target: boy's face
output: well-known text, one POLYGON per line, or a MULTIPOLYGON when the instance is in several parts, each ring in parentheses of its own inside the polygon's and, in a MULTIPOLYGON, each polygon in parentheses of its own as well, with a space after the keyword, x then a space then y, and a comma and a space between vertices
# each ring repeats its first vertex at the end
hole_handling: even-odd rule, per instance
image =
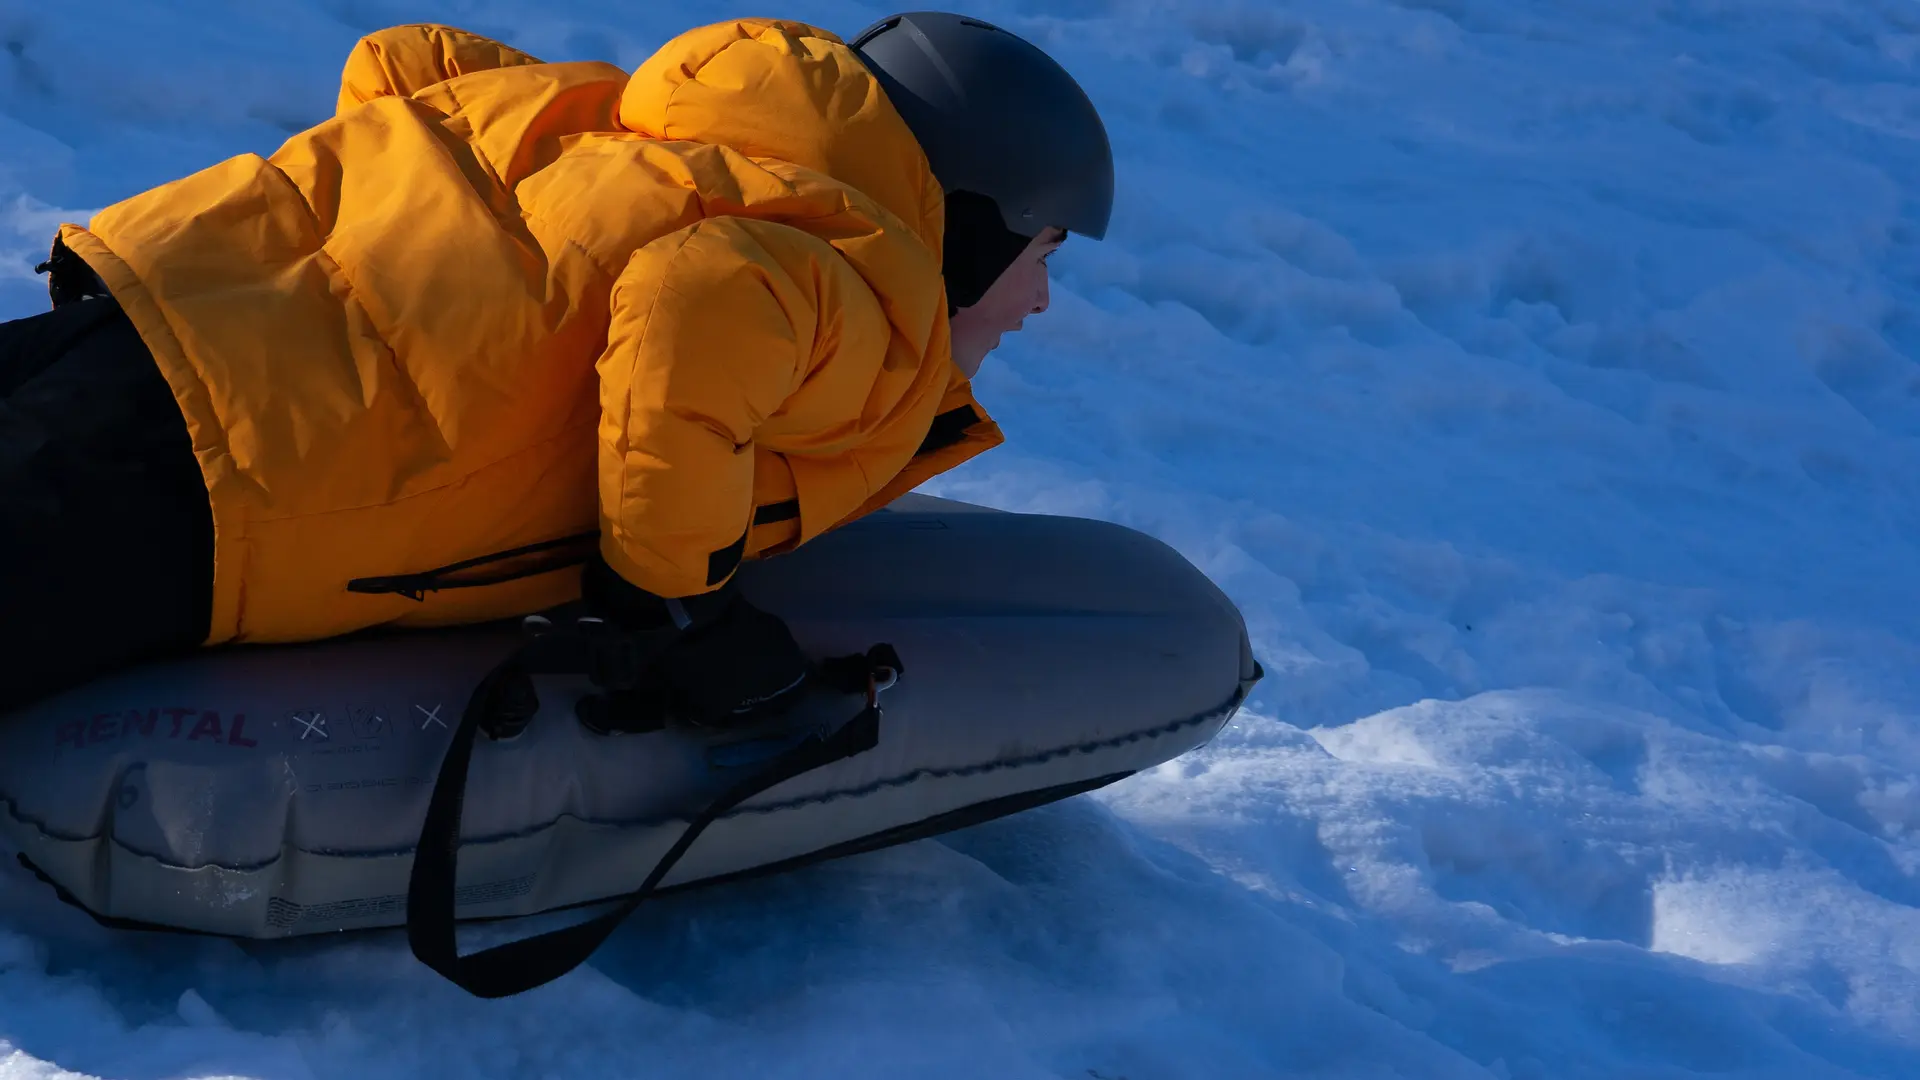
POLYGON ((1020 330, 1027 315, 1044 312, 1050 303, 1047 259, 1063 244, 1067 234, 1064 229, 1048 228, 1034 239, 1008 269, 1000 275, 976 304, 959 310, 951 318, 953 360, 967 378, 973 378, 987 355, 999 345, 1004 334, 1020 330))

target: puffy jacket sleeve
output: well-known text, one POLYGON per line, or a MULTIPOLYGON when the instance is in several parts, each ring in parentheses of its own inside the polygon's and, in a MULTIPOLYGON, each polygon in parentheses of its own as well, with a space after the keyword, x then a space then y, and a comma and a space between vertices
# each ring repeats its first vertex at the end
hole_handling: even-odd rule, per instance
POLYGON ((335 115, 382 96, 408 96, 444 80, 476 71, 541 63, 538 59, 488 38, 462 30, 434 24, 410 24, 385 29, 363 37, 352 50, 345 65, 335 115))
POLYGON ((602 400, 599 459, 602 556, 625 581, 665 598, 684 598, 723 586, 740 562, 753 510, 756 432, 794 393, 820 356, 835 349, 836 327, 852 289, 870 297, 854 271, 825 242, 788 226, 719 216, 654 241, 633 255, 614 289, 608 346, 599 363, 602 400))

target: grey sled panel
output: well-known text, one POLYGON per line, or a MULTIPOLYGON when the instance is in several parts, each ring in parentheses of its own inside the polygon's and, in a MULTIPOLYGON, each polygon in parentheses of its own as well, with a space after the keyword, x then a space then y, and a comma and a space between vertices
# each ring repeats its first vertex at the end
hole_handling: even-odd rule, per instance
MULTIPOLYGON (((775 788, 714 825, 667 880, 671 886, 763 867, 995 799, 1149 767, 1207 741, 1230 717, 1254 671, 1239 612, 1198 570, 1156 540, 1117 526, 1078 519, 997 513, 931 499, 868 517, 788 555, 743 568, 742 590, 787 619, 804 648, 820 656, 857 652, 883 640, 898 647, 909 673, 889 695, 879 748, 775 788)), ((228 649, 123 673, 0 719, 0 832, 75 899, 101 915, 239 936, 270 937, 400 923, 411 854, 448 735, 474 683, 518 641, 511 627, 490 626, 279 647, 228 649)), ((741 771, 715 762, 704 743, 680 731, 603 738, 580 727, 571 711, 583 683, 541 679, 542 712, 521 737, 476 747, 462 832, 462 917, 521 915, 628 892, 678 834, 680 823, 741 771)), ((858 703, 822 695, 795 722, 844 720, 858 703)))

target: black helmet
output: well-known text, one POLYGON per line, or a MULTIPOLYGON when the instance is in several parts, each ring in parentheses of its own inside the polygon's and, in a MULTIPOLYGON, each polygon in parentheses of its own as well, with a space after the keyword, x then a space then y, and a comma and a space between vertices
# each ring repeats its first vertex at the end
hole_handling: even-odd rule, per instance
POLYGON ((985 22, 949 13, 916 12, 892 16, 863 31, 850 45, 877 80, 926 153, 934 175, 947 193, 971 192, 992 200, 1009 231, 1029 239, 1053 225, 1100 240, 1107 230, 1113 200, 1114 168, 1107 132, 1094 106, 1077 82, 1051 57, 1022 38, 985 22))

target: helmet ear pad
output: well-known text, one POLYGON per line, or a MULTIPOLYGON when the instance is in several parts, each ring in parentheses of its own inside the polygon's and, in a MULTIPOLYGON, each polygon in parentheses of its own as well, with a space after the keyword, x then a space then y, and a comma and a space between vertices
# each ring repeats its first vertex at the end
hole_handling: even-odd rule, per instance
POLYGON ((1031 238, 1009 230, 1000 209, 993 199, 974 192, 957 191, 948 193, 946 200, 943 270, 948 295, 949 313, 976 305, 1000 276, 1013 264, 1032 242, 1031 238))

